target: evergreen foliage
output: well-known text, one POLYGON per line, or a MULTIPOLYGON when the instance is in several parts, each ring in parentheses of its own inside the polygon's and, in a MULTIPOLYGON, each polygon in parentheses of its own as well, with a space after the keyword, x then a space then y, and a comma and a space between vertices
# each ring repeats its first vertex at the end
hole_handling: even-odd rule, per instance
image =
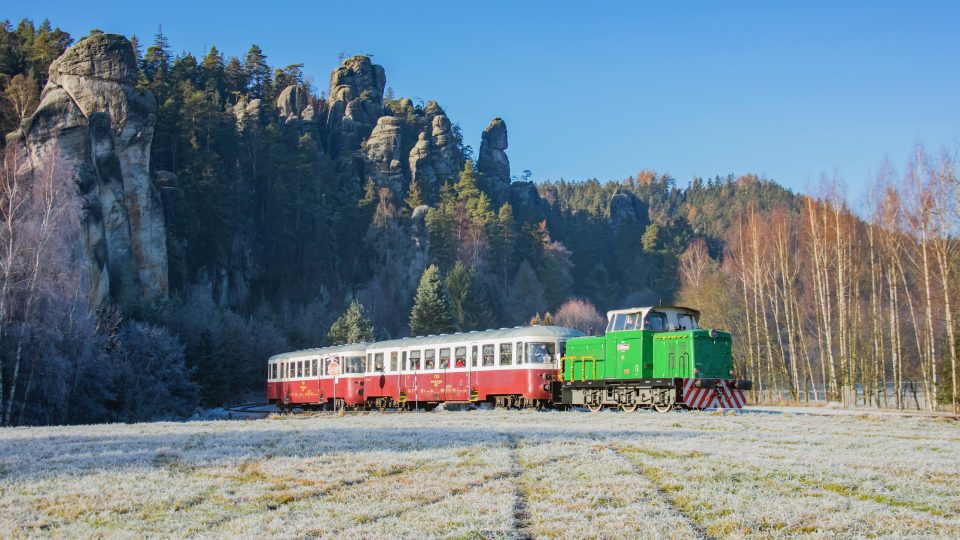
POLYGON ((456 331, 455 315, 450 300, 439 271, 436 265, 431 265, 424 271, 417 289, 410 318, 410 326, 411 334, 415 336, 449 333, 456 331))
POLYGON ((327 340, 330 345, 338 345, 374 341, 374 328, 362 304, 354 299, 331 326, 327 334, 327 340))

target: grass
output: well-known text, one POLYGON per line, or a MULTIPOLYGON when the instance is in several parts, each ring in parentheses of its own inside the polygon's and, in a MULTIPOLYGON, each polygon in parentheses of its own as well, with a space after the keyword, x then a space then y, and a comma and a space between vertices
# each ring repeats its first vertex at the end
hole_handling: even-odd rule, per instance
POLYGON ((432 537, 454 538, 777 537, 960 537, 960 424, 922 417, 680 413, 605 413, 472 411, 385 415, 281 417, 249 421, 175 423, 0 429, 0 537, 299 537, 310 538, 432 537))

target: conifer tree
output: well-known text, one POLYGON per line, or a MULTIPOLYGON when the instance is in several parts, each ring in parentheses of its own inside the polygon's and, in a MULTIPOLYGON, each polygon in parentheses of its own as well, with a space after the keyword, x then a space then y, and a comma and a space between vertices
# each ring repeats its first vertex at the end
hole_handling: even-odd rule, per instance
POLYGON ((412 211, 423 204, 422 193, 419 184, 416 180, 412 180, 409 185, 408 192, 405 202, 412 211))
POLYGON ((452 306, 438 269, 436 265, 431 265, 423 272, 415 297, 410 320, 411 333, 415 336, 422 335, 449 333, 454 331, 456 327, 452 306))
POLYGON ((490 324, 491 316, 483 288, 474 269, 465 265, 462 261, 458 261, 446 277, 446 285, 458 327, 462 331, 479 330, 490 324))
POLYGON ((327 341, 332 345, 338 345, 373 341, 374 337, 373 326, 362 304, 354 299, 340 316, 331 326, 327 334, 327 341))

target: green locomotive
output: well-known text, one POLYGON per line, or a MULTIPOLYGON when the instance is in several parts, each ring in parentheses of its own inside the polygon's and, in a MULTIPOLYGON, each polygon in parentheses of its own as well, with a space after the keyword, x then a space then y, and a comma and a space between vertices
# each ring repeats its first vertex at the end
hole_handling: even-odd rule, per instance
POLYGON ((617 407, 630 412, 640 407, 651 407, 661 412, 666 412, 677 406, 695 409, 717 408, 738 409, 743 407, 746 401, 745 391, 751 389, 750 381, 737 379, 733 370, 730 333, 710 329, 700 329, 698 310, 675 306, 655 306, 609 311, 605 336, 571 338, 567 342, 558 378, 553 385, 553 403, 563 406, 584 406, 594 412, 606 407, 617 407))

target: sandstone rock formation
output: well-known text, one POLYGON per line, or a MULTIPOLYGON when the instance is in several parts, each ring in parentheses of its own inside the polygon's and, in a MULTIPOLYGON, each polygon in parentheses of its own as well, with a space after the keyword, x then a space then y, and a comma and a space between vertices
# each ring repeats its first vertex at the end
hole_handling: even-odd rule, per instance
POLYGON ((432 148, 430 140, 426 132, 421 132, 418 136, 418 140, 412 149, 408 158, 411 181, 417 183, 421 190, 427 193, 435 193, 437 186, 437 176, 433 167, 432 148))
POLYGON ((432 149, 431 154, 434 172, 440 184, 448 181, 455 182, 463 168, 462 157, 457 140, 453 133, 452 125, 448 117, 441 113, 433 117, 431 127, 431 139, 432 149))
POLYGON ((283 90, 278 97, 277 102, 277 107, 279 116, 282 122, 287 122, 300 119, 302 114, 307 107, 307 95, 305 90, 299 85, 290 85, 283 90))
POLYGON ((347 59, 331 74, 327 122, 328 147, 332 154, 337 155, 347 152, 355 152, 369 135, 382 113, 383 92, 386 82, 385 72, 382 66, 373 64, 367 56, 354 56, 347 59))
POLYGON ((50 65, 49 81, 43 91, 38 109, 22 123, 21 129, 7 136, 8 148, 25 157, 21 172, 31 174, 58 156, 66 157, 72 165, 72 176, 84 200, 83 229, 88 278, 93 295, 100 301, 112 298, 125 305, 166 296, 168 292, 168 267, 165 228, 160 195, 150 176, 150 148, 156 116, 156 101, 150 92, 138 93, 135 89, 138 69, 132 45, 122 35, 94 34, 71 47, 50 65))
POLYGON ((505 151, 508 146, 507 128, 505 122, 500 118, 494 118, 484 131, 482 136, 477 165, 478 172, 482 175, 481 187, 493 196, 495 201, 503 201, 511 181, 509 160, 505 151))
POLYGON ((406 182, 400 157, 401 151, 401 142, 400 119, 392 116, 382 116, 378 120, 368 139, 363 144, 363 149, 366 166, 367 177, 372 179, 377 187, 388 187, 396 194, 402 193, 406 182))

